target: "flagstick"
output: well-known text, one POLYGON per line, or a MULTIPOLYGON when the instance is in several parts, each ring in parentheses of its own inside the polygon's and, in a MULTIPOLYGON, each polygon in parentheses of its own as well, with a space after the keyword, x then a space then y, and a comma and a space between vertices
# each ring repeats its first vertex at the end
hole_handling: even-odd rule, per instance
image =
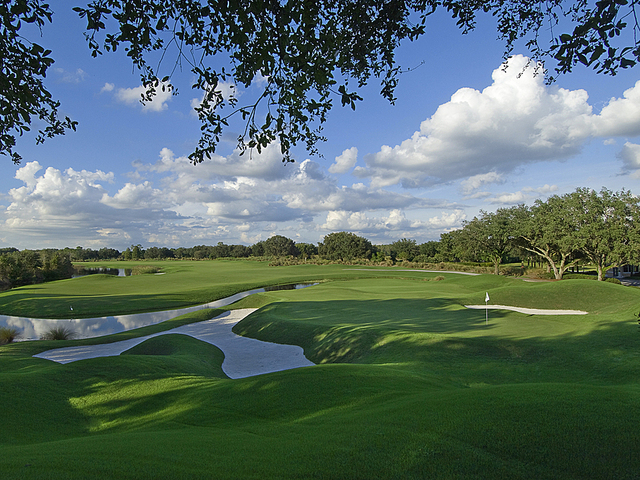
POLYGON ((487 291, 485 298, 485 308, 486 312, 485 325, 488 325, 488 302, 490 298, 488 293, 487 291))

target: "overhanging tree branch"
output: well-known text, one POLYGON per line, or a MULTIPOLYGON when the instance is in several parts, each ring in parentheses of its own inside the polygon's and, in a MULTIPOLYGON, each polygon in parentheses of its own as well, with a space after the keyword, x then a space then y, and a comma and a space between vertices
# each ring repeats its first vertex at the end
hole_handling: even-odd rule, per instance
MULTIPOLYGON (((504 59, 511 55, 517 42, 523 38, 536 66, 540 60, 554 63, 556 74, 570 73, 577 64, 585 64, 599 73, 614 74, 620 69, 629 68, 640 60, 639 26, 636 11, 639 0, 535 0, 163 0, 95 0, 84 7, 73 8, 87 22, 86 35, 91 56, 124 49, 148 89, 143 100, 150 101, 159 85, 164 86, 185 63, 196 77, 193 87, 206 91, 224 80, 245 88, 264 78, 270 79, 259 104, 241 107, 227 99, 209 98, 210 114, 198 111, 202 125, 201 140, 189 159, 196 164, 213 155, 230 116, 218 112, 227 107, 234 113, 250 112, 247 133, 240 140, 243 147, 252 148, 279 141, 284 161, 292 161, 290 151, 295 145, 304 144, 312 155, 324 139, 320 130, 336 100, 354 109, 362 98, 357 91, 374 79, 380 82, 380 94, 393 104, 402 68, 396 63, 395 52, 401 42, 421 37, 434 13, 441 10, 448 12, 464 34, 475 28, 477 15, 489 14, 495 17, 499 37, 505 44, 504 59), (270 114, 269 121, 258 121, 259 116, 270 114), (554 34, 562 28, 569 28, 568 33, 554 34)), ((0 126, 0 152, 19 162, 21 157, 14 151, 15 137, 28 130, 33 117, 44 121, 48 126, 38 134, 37 142, 75 128, 76 121, 58 118, 59 103, 52 98, 43 83, 47 68, 54 62, 45 48, 26 42, 18 34, 22 21, 43 26, 53 18, 49 5, 38 0, 9 0, 0 5, 2 77, 0 95, 3 117, 0 126), (16 106, 15 112, 7 110, 8 105, 16 106)))

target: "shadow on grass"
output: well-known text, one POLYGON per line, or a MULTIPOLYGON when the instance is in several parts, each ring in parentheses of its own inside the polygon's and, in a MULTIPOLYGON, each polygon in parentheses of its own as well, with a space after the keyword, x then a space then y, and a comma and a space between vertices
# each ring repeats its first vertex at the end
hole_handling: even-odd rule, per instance
POLYGON ((349 301, 278 303, 269 305, 245 319, 233 328, 236 333, 261 340, 294 344, 303 347, 306 357, 315 363, 399 364, 417 372, 433 372, 455 383, 468 385, 476 383, 497 384, 519 382, 595 382, 599 384, 613 384, 637 381, 640 376, 640 355, 636 352, 640 334, 633 317, 626 320, 605 320, 595 315, 573 317, 525 315, 507 311, 491 310, 489 323, 485 326, 485 311, 469 310, 453 302, 440 299, 425 300, 349 301))
MULTIPOLYGON (((270 342, 295 344, 304 348, 306 357, 315 363, 330 363, 343 362, 370 363, 364 358, 371 352, 379 348, 387 335, 410 336, 417 334, 434 335, 449 335, 491 329, 492 325, 486 326, 484 312, 472 311, 452 300, 438 298, 434 299, 409 299, 385 300, 275 303, 267 306, 243 320, 232 329, 237 334, 270 342)), ((505 312, 498 311, 491 314, 494 320, 505 316, 505 312)))

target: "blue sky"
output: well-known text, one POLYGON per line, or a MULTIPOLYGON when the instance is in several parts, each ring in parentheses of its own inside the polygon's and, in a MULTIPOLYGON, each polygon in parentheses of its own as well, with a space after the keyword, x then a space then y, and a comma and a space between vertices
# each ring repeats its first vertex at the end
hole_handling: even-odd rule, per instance
MULTIPOLYGON (((577 187, 640 190, 640 69, 629 69, 611 78, 580 68, 549 86, 529 69, 517 78, 527 60, 527 51, 516 49, 506 72, 501 69, 503 47, 496 37, 490 17, 481 19, 477 30, 463 37, 446 14, 430 18, 426 35, 417 42, 403 44, 397 53, 400 65, 413 70, 401 76, 395 107, 381 98, 376 82, 362 90, 357 110, 335 107, 323 129, 328 141, 320 146, 322 157, 311 157, 301 148, 294 150, 295 164, 282 165, 277 144, 262 152, 239 156, 233 147, 242 123, 232 124, 227 137, 212 160, 193 167, 186 158, 197 143, 200 124, 193 111, 203 93, 191 89, 192 74, 186 70, 172 78, 179 95, 159 97, 145 107, 138 102, 140 79, 123 52, 91 58, 83 36, 83 22, 67 7, 55 7, 54 22, 29 38, 53 50, 54 63, 47 78, 47 87, 62 104, 61 111, 79 122, 78 130, 36 146, 28 135, 17 142, 24 161, 17 167, 6 157, 0 164, 0 246, 31 248, 75 246, 125 248, 130 245, 179 247, 221 242, 251 244, 279 233, 300 242, 318 243, 328 232, 349 230, 376 243, 388 243, 404 237, 422 242, 435 239, 474 217, 481 209, 489 211, 573 191, 577 187)), ((253 98, 260 85, 235 90, 240 101, 253 98)))

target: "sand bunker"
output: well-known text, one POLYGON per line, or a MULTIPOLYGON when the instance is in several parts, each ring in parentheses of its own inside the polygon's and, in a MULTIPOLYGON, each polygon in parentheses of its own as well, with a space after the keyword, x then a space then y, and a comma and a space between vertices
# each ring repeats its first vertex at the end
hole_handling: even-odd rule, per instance
POLYGON ((501 305, 465 305, 466 308, 475 309, 496 309, 509 310, 530 315, 585 315, 589 312, 578 310, 561 310, 539 309, 526 308, 501 305))
POLYGON ((234 325, 257 309, 240 309, 226 312, 210 320, 186 325, 162 332, 142 337, 107 344, 61 348, 46 351, 33 356, 64 364, 80 360, 99 357, 116 356, 152 337, 169 334, 184 334, 211 344, 221 349, 225 356, 222 368, 226 375, 233 379, 244 378, 279 371, 315 365, 304 356, 303 350, 300 346, 270 343, 236 335, 231 331, 234 325))

